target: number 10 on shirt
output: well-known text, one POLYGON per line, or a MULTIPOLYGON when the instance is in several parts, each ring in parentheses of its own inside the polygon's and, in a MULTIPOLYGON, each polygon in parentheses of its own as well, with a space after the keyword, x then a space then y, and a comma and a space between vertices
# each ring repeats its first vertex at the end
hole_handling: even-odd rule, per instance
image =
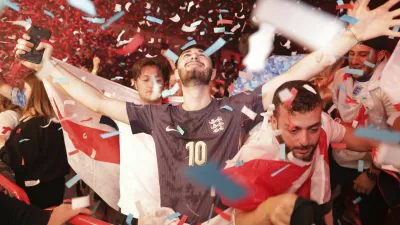
POLYGON ((186 148, 189 152, 189 166, 193 166, 196 164, 197 166, 201 166, 205 164, 207 161, 207 147, 206 143, 202 141, 195 142, 191 141, 193 142, 189 142, 186 144, 186 148))

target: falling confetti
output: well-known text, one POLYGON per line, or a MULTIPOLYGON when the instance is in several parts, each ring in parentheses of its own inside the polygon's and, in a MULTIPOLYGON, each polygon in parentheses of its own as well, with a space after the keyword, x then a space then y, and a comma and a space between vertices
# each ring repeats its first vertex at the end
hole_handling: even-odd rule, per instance
POLYGON ((286 169, 291 165, 289 164, 287 164, 287 165, 283 167, 275 172, 271 174, 271 177, 273 177, 277 175, 286 169))
POLYGON ((120 134, 120 132, 118 131, 113 131, 115 132, 111 132, 99 135, 102 136, 100 137, 104 139, 112 137, 120 134))
POLYGON ((68 0, 68 3, 73 7, 79 9, 84 12, 92 16, 96 16, 96 10, 94 5, 92 1, 88 0, 68 0))
POLYGON ((23 139, 18 142, 20 143, 25 142, 31 140, 29 139, 23 139))
POLYGON ((75 176, 68 181, 67 180, 66 185, 69 189, 70 188, 81 179, 80 175, 78 174, 75 175, 75 176))

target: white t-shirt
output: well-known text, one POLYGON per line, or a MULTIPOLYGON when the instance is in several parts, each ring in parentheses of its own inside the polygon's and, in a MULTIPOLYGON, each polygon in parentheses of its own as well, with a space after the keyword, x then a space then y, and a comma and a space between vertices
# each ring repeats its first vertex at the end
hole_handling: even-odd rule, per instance
POLYGON ((138 218, 139 214, 135 203, 140 201, 145 211, 150 212, 155 210, 161 207, 160 202, 160 190, 158 168, 154 141, 152 136, 144 133, 132 134, 130 125, 119 122, 118 125, 120 133, 120 199, 117 205, 121 208, 121 212, 126 215, 132 214, 134 218, 138 218))
MULTIPOLYGON (((20 114, 14 111, 10 110, 6 110, 6 111, 0 113, 0 130, 3 131, 3 127, 9 127, 12 129, 13 129, 19 124, 19 120, 21 116, 20 114)), ((3 135, 8 135, 10 134, 10 131, 5 134, 3 135)), ((4 134, 0 133, 0 135, 2 135, 4 134)))

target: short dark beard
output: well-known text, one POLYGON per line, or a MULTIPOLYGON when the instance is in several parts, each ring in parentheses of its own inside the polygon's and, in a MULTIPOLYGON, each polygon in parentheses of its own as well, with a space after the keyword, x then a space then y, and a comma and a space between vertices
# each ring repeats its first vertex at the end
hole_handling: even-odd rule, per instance
POLYGON ((183 86, 186 87, 202 85, 209 85, 210 81, 211 81, 212 73, 213 72, 212 68, 208 68, 210 69, 205 69, 205 71, 192 70, 188 71, 184 69, 178 69, 179 75, 183 86))
POLYGON ((370 80, 373 74, 373 72, 370 73, 370 74, 366 76, 364 75, 357 78, 357 77, 352 76, 353 79, 359 82, 366 82, 370 80))

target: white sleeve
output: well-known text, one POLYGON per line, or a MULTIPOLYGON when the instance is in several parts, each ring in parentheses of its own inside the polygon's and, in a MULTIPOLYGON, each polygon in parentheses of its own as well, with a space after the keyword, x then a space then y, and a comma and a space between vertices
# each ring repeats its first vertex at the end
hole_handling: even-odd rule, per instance
POLYGON ((20 115, 16 112, 11 110, 8 110, 1 113, 0 114, 0 130, 4 129, 2 128, 5 127, 9 127, 13 129, 19 124, 20 115))
POLYGON ((329 115, 324 112, 323 112, 321 116, 322 122, 322 126, 325 131, 326 132, 329 143, 333 142, 337 143, 338 142, 342 142, 344 138, 344 136, 346 132, 346 128, 342 125, 333 120, 329 115))

